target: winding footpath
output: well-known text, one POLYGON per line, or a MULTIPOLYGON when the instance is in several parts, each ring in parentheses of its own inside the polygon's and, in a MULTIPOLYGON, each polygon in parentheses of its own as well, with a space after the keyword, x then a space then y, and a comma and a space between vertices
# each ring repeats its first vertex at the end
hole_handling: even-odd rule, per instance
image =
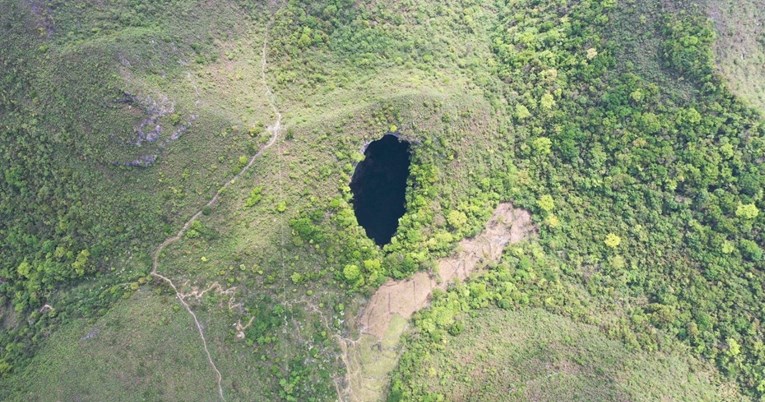
POLYGON ((222 193, 248 171, 258 158, 278 141, 281 128, 282 115, 277 107, 274 94, 268 84, 266 75, 269 32, 273 22, 272 17, 266 27, 263 41, 261 67, 261 79, 269 105, 275 117, 275 122, 266 129, 271 135, 269 141, 254 155, 250 158, 248 163, 231 179, 222 185, 211 199, 198 210, 182 227, 177 234, 166 239, 152 252, 152 267, 150 274, 154 277, 166 283, 172 288, 181 304, 192 317, 203 343, 203 347, 210 365, 215 372, 219 396, 221 400, 225 401, 222 385, 223 377, 216 365, 209 350, 203 328, 197 316, 185 299, 185 295, 181 293, 172 280, 158 272, 159 260, 162 252, 170 245, 180 240, 193 223, 199 218, 205 208, 212 207, 217 204, 222 193))

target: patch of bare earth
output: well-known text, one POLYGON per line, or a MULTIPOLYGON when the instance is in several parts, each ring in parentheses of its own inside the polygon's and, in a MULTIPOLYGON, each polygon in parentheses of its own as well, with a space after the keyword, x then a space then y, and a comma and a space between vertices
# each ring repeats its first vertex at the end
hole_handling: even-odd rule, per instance
POLYGON ((42 36, 49 38, 52 36, 55 31, 55 27, 52 15, 52 10, 45 0, 29 0, 24 2, 29 8, 34 19, 35 27, 41 37, 42 36))
POLYGON ((341 400, 360 401, 375 401, 383 398, 388 382, 388 376, 398 361, 400 339, 412 315, 429 304, 430 296, 435 289, 445 290, 452 283, 463 280, 478 272, 489 263, 499 260, 506 245, 522 241, 535 232, 529 212, 515 208, 507 202, 498 206, 482 232, 478 236, 460 241, 455 255, 438 261, 436 273, 421 272, 406 280, 389 280, 375 292, 357 320, 350 325, 362 333, 357 341, 343 340, 341 344, 344 362, 347 368, 346 385, 340 396, 341 400))

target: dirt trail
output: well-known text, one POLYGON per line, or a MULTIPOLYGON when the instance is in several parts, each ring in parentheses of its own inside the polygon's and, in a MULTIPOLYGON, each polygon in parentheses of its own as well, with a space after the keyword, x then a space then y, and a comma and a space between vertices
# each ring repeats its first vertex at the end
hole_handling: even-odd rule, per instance
POLYGON ((388 375, 397 363, 399 341, 413 313, 427 306, 434 289, 445 289, 456 280, 463 280, 489 263, 499 259, 506 245, 519 242, 535 232, 528 211, 514 208, 510 203, 503 203, 497 207, 482 233, 474 238, 464 240, 459 243, 456 254, 438 261, 436 278, 425 272, 416 273, 412 278, 398 281, 389 280, 374 293, 357 322, 351 324, 360 330, 361 336, 357 341, 344 340, 341 344, 344 362, 347 367, 346 389, 340 399, 354 401, 375 401, 381 399, 388 381, 388 375))
POLYGON ((269 141, 254 155, 250 158, 248 162, 236 175, 221 186, 210 200, 199 209, 182 227, 177 234, 166 239, 158 246, 152 254, 152 268, 150 274, 168 284, 174 291, 181 304, 192 317, 203 343, 203 347, 210 365, 216 374, 218 393, 221 400, 225 401, 222 385, 223 377, 216 365, 209 350, 203 327, 198 318, 186 300, 190 294, 182 294, 171 279, 157 272, 162 251, 170 245, 180 240, 193 223, 201 216, 205 208, 215 206, 218 202, 222 193, 248 171, 257 159, 277 142, 281 128, 282 116, 275 102, 275 97, 268 84, 266 74, 269 33, 273 20, 273 16, 267 26, 265 32, 262 50, 261 71, 261 80, 264 87, 269 104, 275 117, 275 122, 266 129, 271 135, 269 141))

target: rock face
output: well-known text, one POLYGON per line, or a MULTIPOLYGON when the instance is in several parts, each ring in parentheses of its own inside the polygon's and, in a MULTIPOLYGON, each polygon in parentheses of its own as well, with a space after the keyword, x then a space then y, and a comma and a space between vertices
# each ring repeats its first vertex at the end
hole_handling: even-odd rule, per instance
POLYGON ((528 211, 514 208, 509 202, 498 205, 483 232, 474 238, 464 240, 459 243, 456 254, 438 261, 438 280, 428 273, 421 272, 408 279, 399 281, 389 280, 374 293, 355 325, 362 335, 358 341, 345 343, 344 347, 348 376, 348 399, 356 401, 371 401, 380 399, 387 384, 387 376, 397 363, 399 340, 406 327, 406 323, 412 314, 428 305, 430 296, 435 288, 444 290, 457 280, 464 280, 487 264, 499 260, 505 247, 509 244, 520 242, 535 233, 536 229, 533 225, 528 211))
POLYGON ((142 105, 145 111, 146 117, 142 119, 136 128, 136 145, 140 146, 145 142, 151 143, 158 140, 162 132, 162 127, 159 123, 159 119, 175 111, 174 104, 168 100, 167 96, 162 96, 155 100, 150 97, 146 98, 142 105))
POLYGON ((144 155, 132 161, 127 162, 123 163, 124 166, 135 167, 148 167, 154 164, 157 158, 157 154, 152 154, 150 155, 144 155))
POLYGON ((55 26, 52 14, 53 14, 51 7, 47 1, 43 0, 28 0, 24 2, 29 8, 34 19, 35 26, 39 33, 44 34, 46 38, 51 38, 55 32, 55 26))
POLYGON ((134 128, 136 138, 133 144, 136 148, 141 148, 145 145, 156 143, 154 147, 144 151, 145 153, 130 161, 124 162, 114 162, 114 165, 145 168, 154 165, 162 151, 188 131, 197 118, 196 114, 187 115, 185 122, 177 122, 171 134, 162 136, 163 128, 160 119, 175 112, 175 104, 164 95, 160 95, 156 100, 151 97, 141 98, 128 92, 124 92, 113 102, 139 108, 144 116, 134 128))

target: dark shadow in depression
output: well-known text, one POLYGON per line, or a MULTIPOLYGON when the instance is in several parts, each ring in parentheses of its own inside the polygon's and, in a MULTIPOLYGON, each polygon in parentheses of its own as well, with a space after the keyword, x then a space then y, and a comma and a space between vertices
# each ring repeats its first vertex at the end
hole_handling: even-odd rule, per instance
POLYGON ((389 243, 397 228, 399 218, 405 213, 405 193, 410 164, 410 144, 394 135, 388 134, 380 139, 371 143, 365 151, 365 159, 358 164, 351 181, 350 187, 353 194, 353 203, 355 214, 359 223, 365 230, 368 236, 381 246, 389 243))

